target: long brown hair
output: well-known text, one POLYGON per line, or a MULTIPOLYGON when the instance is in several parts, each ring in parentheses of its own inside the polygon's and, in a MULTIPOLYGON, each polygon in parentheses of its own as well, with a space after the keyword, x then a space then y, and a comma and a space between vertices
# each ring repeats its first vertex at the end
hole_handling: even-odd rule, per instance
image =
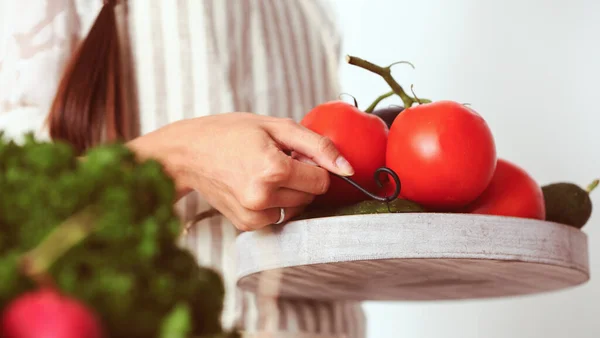
POLYGON ((124 72, 123 53, 119 37, 119 28, 116 13, 117 0, 106 0, 88 34, 77 47, 65 69, 50 109, 47 122, 50 136, 53 140, 60 140, 70 142, 79 153, 103 141, 117 141, 130 139, 136 135, 135 114, 127 104, 126 72, 124 72))

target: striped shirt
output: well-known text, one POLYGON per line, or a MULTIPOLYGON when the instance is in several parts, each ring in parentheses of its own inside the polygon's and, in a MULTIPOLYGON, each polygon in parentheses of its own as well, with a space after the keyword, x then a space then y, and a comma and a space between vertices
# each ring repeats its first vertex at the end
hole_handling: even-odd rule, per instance
MULTIPOLYGON (((338 73, 340 36, 327 3, 316 0, 176 0, 164 1, 128 0, 117 7, 126 59, 131 60, 129 69, 130 108, 138 112, 142 133, 147 133, 174 121, 224 112, 241 111, 300 120, 304 114, 317 104, 337 98, 339 94, 338 73)), ((18 0, 4 3, 1 8, 0 63, 0 128, 6 129, 9 135, 16 136, 27 130, 35 130, 39 137, 48 137, 42 124, 64 67, 75 45, 89 29, 102 4, 102 0, 18 0)), ((189 231, 181 240, 181 244, 192 251, 201 265, 214 268, 222 274, 226 285, 226 296, 222 318, 224 326, 251 333, 272 332, 291 333, 290 337, 338 337, 359 338, 365 335, 365 319, 360 304, 354 303, 257 297, 236 288, 235 239, 239 231, 220 214, 193 224, 196 215, 210 208, 198 193, 191 193, 177 203, 176 207, 189 231)), ((214 140, 215 149, 219 146, 218 140, 214 140)))

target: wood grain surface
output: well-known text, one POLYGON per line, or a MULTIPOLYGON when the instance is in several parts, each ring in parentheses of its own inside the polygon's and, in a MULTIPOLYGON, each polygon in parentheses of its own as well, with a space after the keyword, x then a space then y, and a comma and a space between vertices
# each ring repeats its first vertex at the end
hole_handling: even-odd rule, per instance
POLYGON ((241 234, 237 239, 238 263, 238 285, 245 290, 269 296, 297 297, 314 299, 395 301, 400 300, 440 300, 503 297, 547 292, 577 286, 589 280, 587 236, 580 230, 556 223, 517 218, 479 215, 423 213, 342 216, 298 221, 241 234))

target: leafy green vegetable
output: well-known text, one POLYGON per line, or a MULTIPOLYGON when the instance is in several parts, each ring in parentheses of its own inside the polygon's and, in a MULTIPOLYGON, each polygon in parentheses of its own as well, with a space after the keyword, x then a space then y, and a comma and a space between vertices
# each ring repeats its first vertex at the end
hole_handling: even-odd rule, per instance
POLYGON ((191 323, 190 322, 190 312, 188 307, 184 304, 177 304, 175 307, 164 320, 163 323, 161 333, 161 338, 186 338, 190 330, 191 323))
POLYGON ((32 135, 28 135, 23 145, 7 140, 0 135, 0 250, 0 308, 23 292, 35 287, 34 283, 20 272, 20 259, 24 254, 35 255, 33 266, 49 266, 48 272, 60 289, 90 305, 100 316, 110 337, 159 337, 165 332, 170 332, 172 337, 194 337, 224 334, 219 321, 223 306, 224 288, 221 278, 215 271, 199 266, 192 254, 175 243, 180 231, 180 222, 173 208, 175 193, 173 182, 157 161, 138 162, 132 152, 122 144, 110 144, 96 147, 90 150, 83 161, 78 160, 73 149, 67 144, 59 142, 51 143, 37 141, 32 135), (75 239, 67 248, 65 238, 75 239), (51 252, 58 252, 56 259, 52 258, 51 252))

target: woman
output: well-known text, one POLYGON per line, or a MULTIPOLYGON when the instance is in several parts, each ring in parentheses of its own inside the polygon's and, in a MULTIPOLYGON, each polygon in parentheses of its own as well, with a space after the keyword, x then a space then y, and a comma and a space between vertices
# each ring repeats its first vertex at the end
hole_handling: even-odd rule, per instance
POLYGON ((227 291, 223 320, 224 327, 238 327, 241 331, 295 333, 297 337, 363 337, 364 317, 359 304, 263 298, 237 290, 235 284, 234 239, 239 232, 285 221, 294 216, 328 185, 328 170, 343 175, 352 175, 352 169, 329 141, 293 123, 314 106, 338 96, 337 70, 339 55, 339 35, 326 7, 317 0, 282 1, 278 0, 227 1, 223 0, 124 1, 76 0, 22 0, 4 3, 4 55, 0 60, 0 127, 13 135, 34 128, 39 136, 69 141, 80 151, 106 140, 123 139, 142 157, 152 157, 160 160, 175 179, 180 198, 176 205, 189 231, 181 243, 194 252, 200 264, 214 268, 223 274, 227 291), (196 222, 197 215, 213 207, 220 212, 196 222), (286 155, 283 151, 295 151, 297 161, 286 155))

